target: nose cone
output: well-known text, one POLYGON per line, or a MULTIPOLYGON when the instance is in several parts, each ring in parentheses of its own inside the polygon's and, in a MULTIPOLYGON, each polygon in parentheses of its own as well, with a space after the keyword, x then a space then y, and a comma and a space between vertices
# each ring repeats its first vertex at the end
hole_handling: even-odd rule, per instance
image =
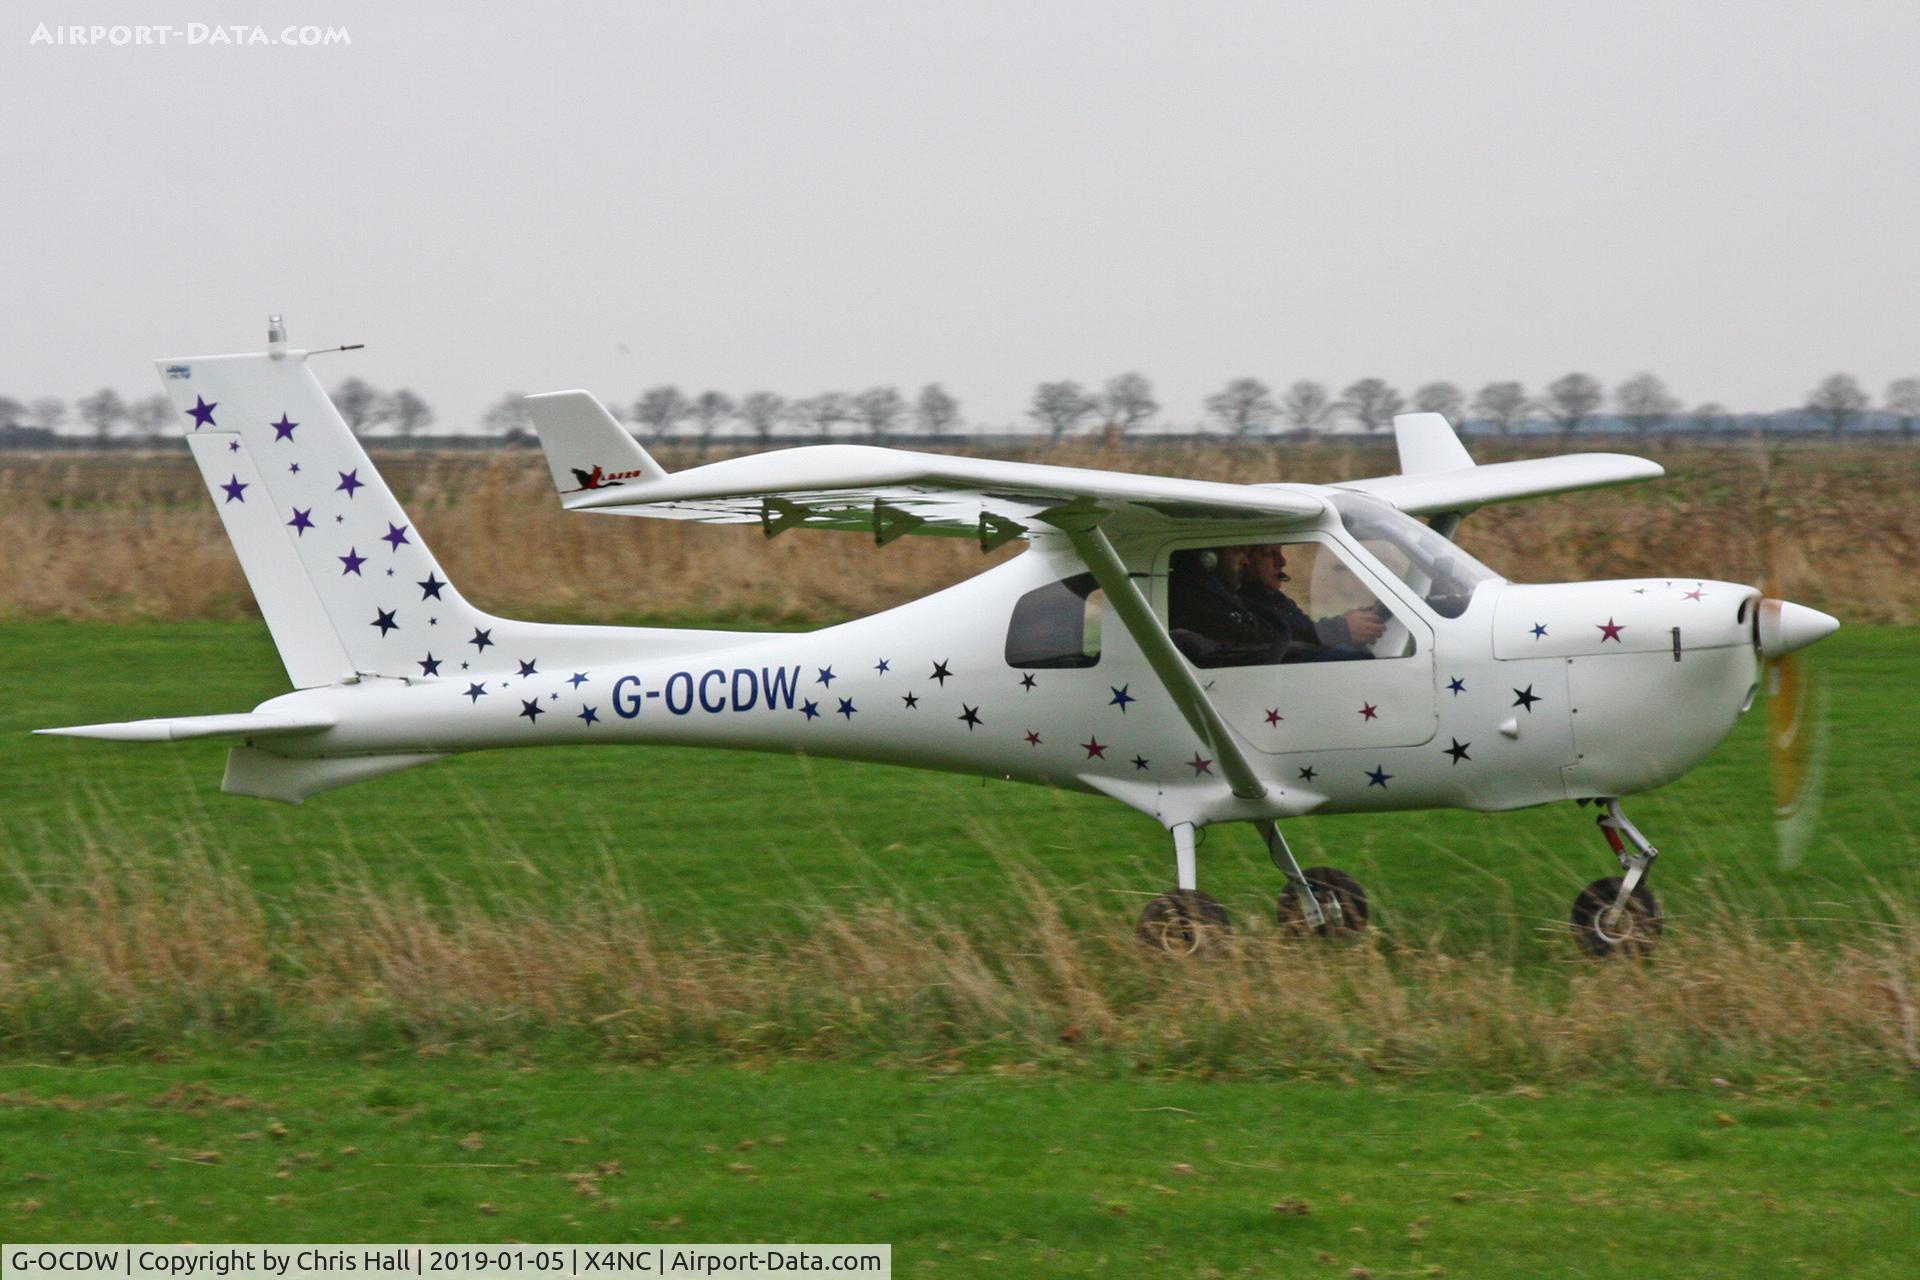
POLYGON ((1839 626, 1838 620, 1823 612, 1782 600, 1767 598, 1762 601, 1758 622, 1758 646, 1763 657, 1775 658, 1803 648, 1833 633, 1839 626))

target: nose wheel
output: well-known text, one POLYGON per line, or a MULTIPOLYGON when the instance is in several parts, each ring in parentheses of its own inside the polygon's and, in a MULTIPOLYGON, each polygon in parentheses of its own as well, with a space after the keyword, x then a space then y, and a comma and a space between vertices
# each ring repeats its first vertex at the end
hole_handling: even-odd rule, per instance
POLYGON ((1625 874, 1598 880, 1584 888, 1575 900, 1570 920, 1577 943, 1589 958, 1644 957, 1653 951, 1664 928, 1659 903, 1644 881, 1658 851, 1624 814, 1618 800, 1604 800, 1604 811, 1597 821, 1625 874))
POLYGON ((1369 913, 1367 896, 1361 885, 1347 873, 1331 867, 1314 867, 1301 872, 1301 882, 1291 879, 1278 898, 1277 919, 1284 931, 1304 931, 1308 929, 1323 937, 1356 934, 1367 928, 1369 913), (1306 896, 1302 892, 1302 882, 1309 889, 1322 919, 1317 923, 1311 922, 1306 896))

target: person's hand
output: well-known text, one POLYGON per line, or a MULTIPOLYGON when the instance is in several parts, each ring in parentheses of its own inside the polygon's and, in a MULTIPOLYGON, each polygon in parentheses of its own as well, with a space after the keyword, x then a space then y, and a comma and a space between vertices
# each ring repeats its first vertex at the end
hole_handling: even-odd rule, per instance
POLYGON ((1384 635, 1386 624, 1373 606, 1362 606, 1348 612, 1344 616, 1350 637, 1355 645, 1370 646, 1384 635))

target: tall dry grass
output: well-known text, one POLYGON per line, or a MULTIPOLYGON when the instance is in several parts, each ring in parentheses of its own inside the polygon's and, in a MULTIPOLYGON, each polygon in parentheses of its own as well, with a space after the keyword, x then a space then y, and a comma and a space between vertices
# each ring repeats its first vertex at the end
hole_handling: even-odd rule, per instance
MULTIPOLYGON (((475 601, 502 614, 583 621, 704 618, 757 624, 814 623, 882 609, 980 570, 984 560, 967 540, 907 538, 880 550, 857 534, 788 535, 768 543, 757 529, 563 513, 535 453, 486 456, 395 454, 379 462, 455 581, 475 601)), ((1662 460, 1671 476, 1656 484, 1487 509, 1464 525, 1463 544, 1515 580, 1546 581, 1659 574, 1759 581, 1764 575, 1760 530, 1771 519, 1780 585, 1789 596, 1856 621, 1920 620, 1920 504, 1920 450, 1898 444, 1802 443, 1773 449, 1773 484, 1766 490, 1753 446, 1643 443, 1624 446, 1662 460)), ((188 458, 165 454, 0 461, 0 616, 96 619, 224 619, 254 616, 249 592, 188 458)), ((1395 470, 1386 442, 1332 440, 1247 447, 1083 444, 1033 455, 1049 462, 1215 479, 1323 481, 1395 470)), ((1479 447, 1484 462, 1523 454, 1520 445, 1479 447)), ((669 467, 696 461, 667 455, 669 467)))
POLYGON ((1007 903, 946 917, 883 902, 851 910, 819 906, 808 930, 756 943, 663 934, 611 874, 559 909, 495 897, 436 905, 345 872, 291 904, 263 905, 240 876, 203 851, 166 863, 140 853, 84 854, 56 881, 15 878, 23 892, 0 911, 0 1049, 81 1053, 278 1042, 321 1052, 550 1048, 622 1060, 756 1060, 775 1055, 990 1067, 1355 1076, 1367 1072, 1494 1081, 1625 1077, 1656 1082, 1793 1074, 1902 1074, 1920 1068, 1920 937, 1896 905, 1845 943, 1808 946, 1761 935, 1733 909, 1696 917, 1650 962, 1521 969, 1499 956, 1451 953, 1382 934, 1348 946, 1296 939, 1257 924, 1216 960, 1173 961, 1145 954, 1111 913, 1022 872, 1007 903))

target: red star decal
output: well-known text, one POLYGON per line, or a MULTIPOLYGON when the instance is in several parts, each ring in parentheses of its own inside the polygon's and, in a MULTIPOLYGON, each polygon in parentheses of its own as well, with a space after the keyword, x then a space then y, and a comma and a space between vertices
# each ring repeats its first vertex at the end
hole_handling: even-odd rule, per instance
POLYGON ((1266 722, 1269 726, 1277 725, 1285 718, 1280 715, 1276 709, 1268 709, 1265 716, 1266 722))
POLYGON ((1606 624, 1595 624, 1603 633, 1601 640, 1602 643, 1609 640, 1622 643, 1620 634, 1626 624, 1616 624, 1611 617, 1606 624))
POLYGON ((1197 751, 1195 757, 1187 763, 1194 769, 1196 776, 1211 773, 1212 760, 1201 757, 1197 751))
POLYGON ((1034 731, 1030 731, 1025 734, 1025 740, 1032 746, 1037 746, 1041 744, 1040 736, 1034 731))
POLYGON ((1697 602, 1701 601, 1706 593, 1701 589, 1697 588, 1693 590, 1683 593, 1683 598, 1697 602))
POLYGON ((1097 758, 1104 759, 1106 745, 1098 743, 1097 738, 1090 738, 1089 742, 1080 744, 1086 752, 1089 759, 1097 758))
POLYGON ((1377 707, 1373 704, 1364 704, 1359 713, 1365 720, 1373 720, 1377 719, 1377 707))

